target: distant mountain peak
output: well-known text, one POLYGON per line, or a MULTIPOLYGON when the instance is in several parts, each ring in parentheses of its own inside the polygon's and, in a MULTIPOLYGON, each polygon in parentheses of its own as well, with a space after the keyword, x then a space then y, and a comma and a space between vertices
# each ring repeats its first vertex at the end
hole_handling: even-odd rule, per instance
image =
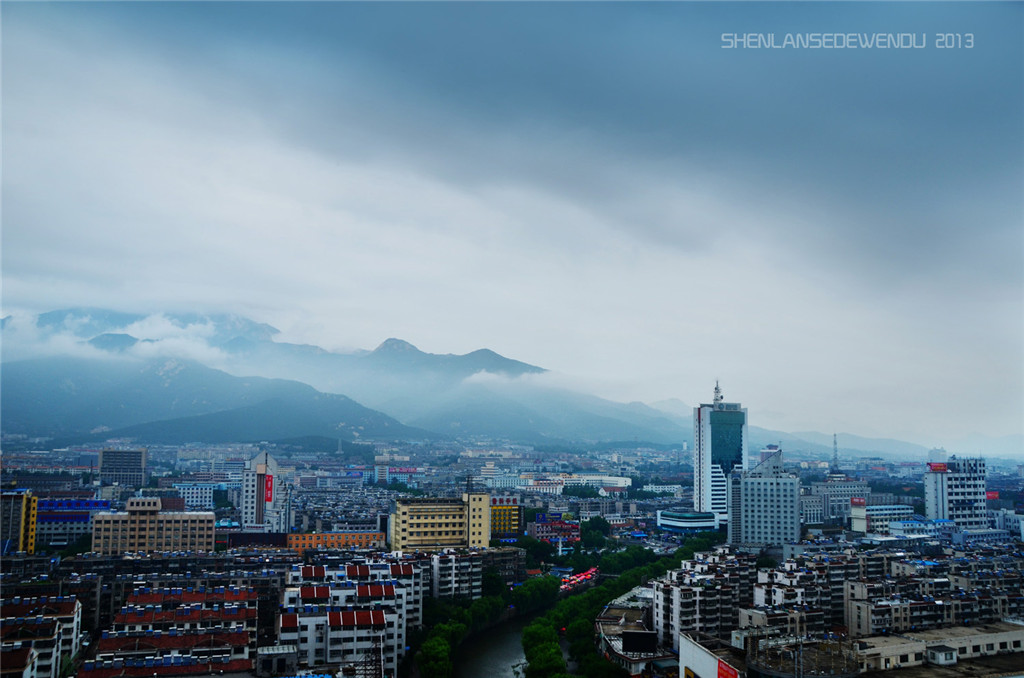
POLYGON ((114 352, 123 352, 139 343, 138 339, 126 333, 105 333, 92 338, 87 342, 91 345, 102 350, 114 352))
POLYGON ((377 347, 373 352, 376 353, 420 353, 420 351, 413 345, 403 340, 395 338, 388 338, 377 347))

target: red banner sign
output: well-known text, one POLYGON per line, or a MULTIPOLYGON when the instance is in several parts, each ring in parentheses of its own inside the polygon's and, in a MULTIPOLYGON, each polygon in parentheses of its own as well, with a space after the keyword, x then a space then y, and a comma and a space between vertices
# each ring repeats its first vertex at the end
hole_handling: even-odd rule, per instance
POLYGON ((273 475, 265 475, 265 502, 273 502, 273 475))
POLYGON ((939 463, 933 462, 928 464, 929 470, 932 472, 947 472, 947 463, 939 463))
POLYGON ((999 492, 997 491, 987 491, 986 494, 986 499, 989 500, 995 499, 999 499, 999 492))
POLYGON ((718 678, 738 678, 738 671, 720 659, 718 663, 718 672, 717 674, 718 678))
POLYGON ((850 501, 851 506, 855 506, 862 507, 866 506, 866 499, 862 497, 852 497, 850 501))

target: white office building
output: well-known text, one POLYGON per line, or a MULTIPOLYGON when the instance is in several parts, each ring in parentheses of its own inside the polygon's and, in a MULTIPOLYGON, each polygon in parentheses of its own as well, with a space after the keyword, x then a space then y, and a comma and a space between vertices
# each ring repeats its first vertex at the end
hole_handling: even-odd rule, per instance
POLYGON ((867 505, 865 500, 854 497, 851 501, 851 531, 867 534, 889 535, 891 531, 891 523, 899 523, 898 528, 905 530, 907 526, 903 524, 911 520, 913 516, 913 507, 908 505, 867 505))
POLYGON ((276 460, 266 452, 262 452, 248 462, 242 474, 242 504, 241 509, 243 529, 251 531, 278 532, 288 532, 290 528, 289 490, 280 475, 276 460))
POLYGON ((932 462, 924 476, 926 517, 932 520, 952 520, 960 530, 977 530, 988 529, 990 525, 986 503, 986 466, 983 458, 965 458, 959 459, 954 455, 946 462, 932 462))
POLYGON ((800 541, 801 527, 800 481, 798 476, 784 472, 782 464, 782 451, 773 445, 768 454, 762 454, 763 461, 748 472, 734 473, 729 486, 729 503, 731 511, 728 530, 730 543, 747 546, 763 546, 793 543, 800 541))

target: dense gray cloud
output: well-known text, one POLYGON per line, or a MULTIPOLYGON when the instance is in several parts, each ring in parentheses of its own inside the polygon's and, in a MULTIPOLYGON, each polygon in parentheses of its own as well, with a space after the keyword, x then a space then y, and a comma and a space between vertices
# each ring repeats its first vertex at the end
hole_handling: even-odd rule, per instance
POLYGON ((37 311, 82 304, 137 310, 230 310, 272 323, 289 339, 340 349, 369 347, 396 335, 432 352, 463 352, 483 347, 584 379, 613 398, 702 400, 716 376, 767 426, 909 436, 927 443, 976 431, 1018 434, 1024 402, 1022 274, 1022 8, 1018 5, 760 4, 304 4, 79 4, 4 7, 4 306, 37 311), (753 51, 720 49, 721 32, 851 31, 974 31, 974 50, 753 51))

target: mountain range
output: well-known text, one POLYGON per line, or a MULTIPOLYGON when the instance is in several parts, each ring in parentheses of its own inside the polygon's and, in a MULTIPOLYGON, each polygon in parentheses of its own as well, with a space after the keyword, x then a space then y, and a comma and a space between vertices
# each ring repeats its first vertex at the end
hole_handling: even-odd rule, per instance
MULTIPOLYGON (((157 443, 275 440, 313 436, 351 440, 501 439, 527 443, 624 441, 692 445, 691 407, 676 399, 652 403, 619 403, 560 387, 547 370, 482 349, 463 355, 425 353, 402 339, 389 338, 372 351, 334 352, 315 346, 276 341, 279 332, 269 325, 231 314, 131 314, 100 309, 76 308, 25 318, 2 319, 2 432, 69 441, 127 437, 157 443)), ((831 434, 808 432, 791 434, 750 426, 750 448, 782 442, 787 450, 802 450, 824 459, 831 455, 831 434)), ((923 458, 928 448, 906 442, 841 435, 843 452, 923 458)))
POLYGON ((425 353, 403 340, 390 338, 371 351, 336 353, 314 346, 274 341, 275 328, 232 315, 134 315, 98 309, 71 309, 39 315, 26 328, 6 319, 3 324, 2 416, 4 433, 60 438, 136 437, 159 442, 234 440, 269 440, 310 435, 348 439, 496 438, 526 442, 636 440, 670 443, 686 440, 687 429, 668 415, 643 405, 617 403, 545 384, 547 370, 482 349, 463 355, 425 353), (18 334, 32 338, 27 347, 18 334))

